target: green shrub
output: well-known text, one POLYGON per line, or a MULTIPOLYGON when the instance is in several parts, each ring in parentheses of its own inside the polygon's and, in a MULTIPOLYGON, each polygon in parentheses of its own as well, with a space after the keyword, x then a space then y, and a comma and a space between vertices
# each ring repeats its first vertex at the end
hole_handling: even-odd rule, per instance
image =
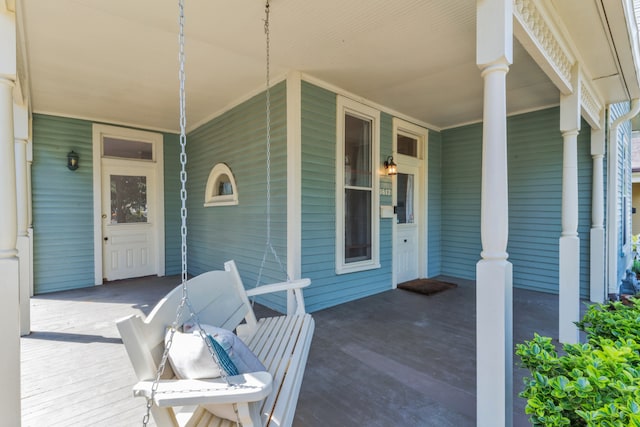
POLYGON ((640 259, 637 259, 637 258, 633 260, 632 269, 633 272, 637 274, 639 274, 640 272, 640 259))
POLYGON ((516 352, 525 368, 529 369, 531 377, 525 379, 525 390, 519 395, 527 400, 526 413, 530 415, 530 423, 535 426, 565 426, 640 427, 640 331, 640 302, 634 301, 631 307, 618 303, 591 306, 581 322, 576 323, 587 334, 588 344, 563 345, 564 354, 559 356, 550 338, 535 334, 533 339, 516 346, 516 352))
POLYGON ((595 304, 590 306, 580 322, 575 323, 579 329, 586 332, 588 341, 599 338, 605 338, 613 340, 632 340, 640 343, 640 299, 633 298, 629 300, 631 304, 630 306, 625 305, 621 302, 612 302, 605 304, 595 304))

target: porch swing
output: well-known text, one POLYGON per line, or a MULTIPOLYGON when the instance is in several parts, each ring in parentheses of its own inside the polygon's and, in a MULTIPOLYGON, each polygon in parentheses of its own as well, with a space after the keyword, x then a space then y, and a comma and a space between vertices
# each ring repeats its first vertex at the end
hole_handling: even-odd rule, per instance
POLYGON ((117 321, 117 326, 139 382, 133 388, 133 395, 146 398, 146 412, 142 420, 143 427, 148 424, 152 415, 158 427, 179 426, 288 426, 292 424, 314 328, 313 318, 305 310, 302 289, 310 284, 310 279, 291 280, 283 267, 271 242, 270 218, 270 148, 269 1, 265 4, 266 66, 267 181, 266 244, 255 288, 246 291, 234 261, 225 262, 224 271, 210 271, 189 279, 187 275, 186 143, 184 29, 184 0, 179 0, 179 39, 181 203, 181 254, 182 260, 181 283, 161 300, 147 317, 132 315, 117 321), (183 378, 170 355, 171 349, 180 346, 188 326, 204 351, 205 361, 218 375, 183 378), (241 372, 219 342, 212 336, 235 331, 239 340, 259 361, 260 370, 241 372), (288 301, 287 315, 257 319, 250 298, 273 292, 286 292, 288 301), (285 282, 261 285, 262 272, 269 251, 287 277, 285 282))

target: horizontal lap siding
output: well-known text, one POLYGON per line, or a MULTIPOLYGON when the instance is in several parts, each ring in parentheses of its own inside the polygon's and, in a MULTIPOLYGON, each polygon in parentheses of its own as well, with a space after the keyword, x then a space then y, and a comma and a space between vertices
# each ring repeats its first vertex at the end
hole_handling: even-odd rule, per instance
MULTIPOLYGON (((33 114, 33 159, 32 172, 34 244, 34 292, 38 294, 93 286, 95 282, 94 273, 94 255, 93 166, 92 162, 93 150, 92 122, 83 120, 38 114, 33 114), (67 153, 72 150, 79 154, 79 167, 75 172, 66 168, 67 153)), ((178 142, 176 134, 163 134, 164 141, 165 213, 165 255, 166 275, 180 272, 179 231, 179 203, 174 200, 179 188, 179 161, 176 149, 178 142)))
POLYGON ((165 275, 171 275, 180 274, 181 270, 181 235, 180 230, 181 224, 180 211, 181 207, 180 192, 181 185, 180 180, 180 146, 179 135, 171 134, 164 134, 164 160, 165 164, 164 173, 164 182, 165 226, 165 275))
POLYGON ((428 237, 427 262, 427 277, 432 277, 441 274, 442 256, 442 169, 441 165, 442 157, 442 142, 441 133, 429 130, 427 159, 428 163, 428 181, 427 204, 428 237))
MULTIPOLYGON (((559 128, 559 110, 555 108, 511 117, 507 121, 509 194, 509 235, 507 251, 513 266, 513 280, 516 287, 555 293, 558 289, 559 240, 561 231, 563 141, 559 128)), ((475 265, 480 257, 480 198, 482 125, 474 125, 443 131, 443 274, 475 279, 475 265), (459 214, 460 208, 468 211, 459 214), (477 218, 471 219, 471 211, 477 218)), ((583 121, 578 141, 579 236, 580 240, 580 275, 581 297, 588 297, 589 279, 589 235, 591 220, 591 178, 590 127, 583 121)))
POLYGON ((578 232, 580 240, 580 292, 581 298, 589 298, 590 290, 590 233, 592 221, 592 197, 593 175, 593 162, 591 154, 591 129, 587 122, 582 120, 580 133, 578 136, 578 180, 579 214, 578 232))
MULTIPOLYGON (((623 217, 623 192, 625 189, 625 183, 631 186, 631 178, 625 175, 630 173, 628 167, 625 163, 625 152, 624 137, 631 141, 631 129, 630 122, 623 122, 618 129, 617 141, 612 142, 618 144, 617 157, 615 162, 617 169, 617 188, 615 194, 611 197, 615 197, 616 213, 618 228, 616 231, 617 235, 617 278, 615 286, 619 286, 621 280, 624 276, 625 271, 631 261, 630 256, 630 251, 624 252, 624 222, 628 219, 623 217)), ((629 111, 629 103, 620 103, 611 105, 610 110, 610 121, 611 123, 629 111)), ((627 156, 630 156, 630 152, 626 152, 627 156)), ((630 210, 630 204, 626 207, 630 210)), ((630 188, 628 189, 630 195, 630 188)))
POLYGON ((92 126, 91 122, 81 120, 34 114, 33 119, 33 159, 32 170, 34 250, 33 256, 34 270, 34 292, 39 294, 63 290, 80 288, 94 285, 94 251, 93 242, 94 222, 93 207, 92 126), (67 155, 73 149, 79 156, 79 168, 75 171, 71 171, 66 167, 67 155))
POLYGON ((469 279, 475 279, 475 266, 478 260, 481 249, 480 240, 480 187, 481 165, 482 127, 480 124, 442 131, 442 260, 442 274, 469 279))
MULTIPOLYGON (((335 203, 336 125, 336 94, 303 81, 302 89, 302 275, 312 280, 311 286, 305 290, 305 302, 308 309, 314 311, 383 291, 391 288, 391 220, 383 219, 380 223, 380 261, 383 268, 348 274, 335 275, 335 241, 336 207, 335 203)), ((381 114, 381 153, 391 153, 391 116, 381 114)), ((390 204, 389 196, 381 197, 381 204, 390 204)))
MULTIPOLYGON (((377 279, 379 282, 375 288, 383 291, 391 288, 391 278, 393 266, 393 218, 380 218, 379 232, 380 254, 380 260, 381 270, 377 270, 377 279)), ((384 162, 387 157, 393 150, 393 117, 385 113, 381 113, 380 146, 380 161, 384 162)), ((380 176, 380 189, 393 189, 392 177, 382 173, 380 176)), ((393 206, 393 199, 390 191, 386 194, 380 194, 379 206, 393 206)), ((384 170, 384 165, 382 163, 378 165, 378 170, 384 170)))
POLYGON ((559 110, 555 108, 508 119, 509 194, 509 242, 508 247, 509 259, 514 265, 514 284, 525 288, 550 292, 558 292, 559 262, 559 241, 561 230, 563 141, 559 128, 559 110))
MULTIPOLYGON (((246 287, 251 288, 256 285, 267 237, 266 196, 266 125, 265 94, 261 93, 191 132, 187 139, 188 171, 188 218, 189 270, 191 274, 199 274, 207 270, 223 268, 224 261, 234 258, 246 287), (236 181, 239 205, 204 207, 205 190, 210 171, 218 162, 224 162, 230 167, 236 181)), ((286 188, 286 87, 284 81, 270 90, 271 114, 271 241, 284 267, 286 268, 286 188)), ((285 280, 286 276, 269 251, 262 276, 261 284, 285 280)), ((286 300, 283 294, 259 299, 263 303, 282 312, 286 309, 286 300)))

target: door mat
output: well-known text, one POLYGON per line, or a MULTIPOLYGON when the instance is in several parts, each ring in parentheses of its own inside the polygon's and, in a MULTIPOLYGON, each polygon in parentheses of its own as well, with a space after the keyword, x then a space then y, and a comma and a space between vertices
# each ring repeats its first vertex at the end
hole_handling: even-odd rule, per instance
POLYGON ((453 283, 445 282, 433 279, 415 279, 410 281, 409 281, 398 284, 397 287, 401 289, 414 292, 419 293, 426 295, 431 295, 450 289, 458 287, 453 283))

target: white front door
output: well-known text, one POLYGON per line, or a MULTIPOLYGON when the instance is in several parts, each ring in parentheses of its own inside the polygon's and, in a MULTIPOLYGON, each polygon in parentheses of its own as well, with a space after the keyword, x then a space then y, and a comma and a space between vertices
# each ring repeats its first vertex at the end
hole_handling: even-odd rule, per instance
POLYGON ((394 151, 394 158, 397 165, 397 173, 393 178, 393 202, 395 206, 395 213, 393 249, 394 270, 393 285, 419 278, 426 277, 426 262, 427 258, 426 235, 426 184, 427 130, 423 128, 394 117, 393 123, 394 151))
POLYGON ((420 174, 418 168, 406 165, 398 161, 398 173, 396 177, 396 251, 396 281, 400 283, 419 278, 419 251, 420 233, 419 220, 421 216, 418 210, 420 206, 420 200, 418 191, 420 174))
POLYGON ((156 253, 154 210, 155 205, 154 194, 155 183, 153 165, 122 160, 104 159, 103 163, 102 216, 103 260, 103 277, 107 281, 157 274, 156 253))
POLYGON ((102 284, 104 280, 109 281, 151 275, 163 276, 165 272, 164 225, 164 210, 163 135, 158 133, 98 124, 93 124, 94 214, 95 284, 102 284))

